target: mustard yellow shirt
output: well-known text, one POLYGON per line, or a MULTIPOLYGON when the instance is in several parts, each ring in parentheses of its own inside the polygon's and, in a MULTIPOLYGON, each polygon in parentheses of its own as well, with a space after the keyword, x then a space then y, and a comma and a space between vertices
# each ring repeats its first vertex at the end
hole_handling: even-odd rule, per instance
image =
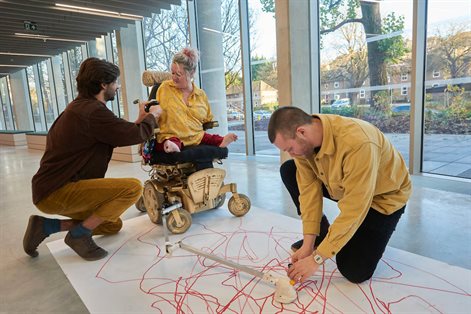
POLYGON ((295 158, 297 169, 297 181, 299 186, 301 215, 304 234, 319 234, 321 217, 323 213, 323 197, 321 184, 324 184, 332 198, 338 201, 338 206, 340 213, 333 222, 326 237, 316 250, 325 257, 332 257, 349 241, 361 224, 369 211, 370 207, 386 215, 391 214, 405 205, 410 196, 412 187, 410 177, 404 159, 385 136, 376 127, 369 123, 361 120, 334 115, 320 114, 312 116, 321 119, 323 130, 323 140, 319 151, 308 158, 295 158))
POLYGON ((172 80, 167 80, 162 83, 158 90, 156 98, 158 100, 163 111, 159 119, 160 132, 157 136, 157 141, 160 143, 171 137, 177 137, 182 141, 185 146, 200 144, 204 134, 203 123, 210 122, 213 118, 207 96, 203 90, 199 88, 193 83, 193 91, 188 98, 188 105, 185 104, 181 90, 177 88, 172 80))

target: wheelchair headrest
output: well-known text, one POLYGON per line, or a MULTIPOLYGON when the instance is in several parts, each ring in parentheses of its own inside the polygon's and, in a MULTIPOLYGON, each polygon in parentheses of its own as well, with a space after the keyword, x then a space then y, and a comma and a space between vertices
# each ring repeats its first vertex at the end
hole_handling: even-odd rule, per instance
POLYGON ((143 72, 142 77, 142 83, 146 86, 150 87, 162 82, 166 80, 170 80, 171 78, 171 73, 163 71, 155 71, 147 70, 143 72))

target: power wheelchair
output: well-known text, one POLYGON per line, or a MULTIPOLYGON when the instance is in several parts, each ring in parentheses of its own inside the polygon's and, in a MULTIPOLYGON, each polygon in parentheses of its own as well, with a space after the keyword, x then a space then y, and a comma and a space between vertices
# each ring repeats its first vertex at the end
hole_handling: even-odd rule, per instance
MULTIPOLYGON (((155 152, 154 147, 156 141, 155 137, 141 144, 141 153, 143 170, 147 165, 150 178, 145 182, 143 194, 136 204, 137 209, 148 214, 151 221, 157 224, 162 224, 162 217, 168 208, 177 208, 170 211, 166 220, 166 228, 176 235, 186 232, 192 223, 192 214, 221 207, 225 203, 226 193, 233 193, 228 203, 228 209, 235 216, 244 216, 250 209, 251 205, 250 200, 246 195, 238 193, 236 183, 225 184, 224 180, 226 173, 224 169, 213 167, 213 161, 220 163, 228 154, 228 149, 214 146, 202 145, 184 147, 181 152, 173 153, 155 152)), ((169 78, 167 72, 145 71, 143 75, 143 83, 147 86, 153 86, 148 100, 155 99, 157 89, 162 81, 169 78)), ((217 122, 213 121, 202 126, 205 130, 217 126, 217 122)))

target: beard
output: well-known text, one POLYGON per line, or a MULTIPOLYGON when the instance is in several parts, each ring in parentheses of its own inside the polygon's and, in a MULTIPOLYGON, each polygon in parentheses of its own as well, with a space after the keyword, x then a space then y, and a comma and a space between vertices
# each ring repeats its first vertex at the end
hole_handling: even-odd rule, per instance
POLYGON ((105 97, 105 101, 113 101, 115 98, 116 92, 117 91, 109 87, 105 90, 104 99, 105 97))
POLYGON ((306 158, 309 158, 314 153, 315 149, 308 141, 303 139, 297 138, 296 140, 301 149, 300 150, 300 155, 306 158))

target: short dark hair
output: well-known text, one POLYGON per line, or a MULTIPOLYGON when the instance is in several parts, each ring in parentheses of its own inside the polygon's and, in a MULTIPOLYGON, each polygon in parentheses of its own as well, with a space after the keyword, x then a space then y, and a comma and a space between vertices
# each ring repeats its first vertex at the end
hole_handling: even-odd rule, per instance
POLYGON ((281 107, 274 111, 270 118, 268 126, 268 136, 271 143, 274 142, 277 134, 280 133, 286 138, 290 138, 291 139, 295 137, 297 128, 302 125, 311 124, 313 117, 302 110, 296 107, 290 106, 281 107))
POLYGON ((80 67, 79 72, 76 78, 78 92, 80 96, 87 98, 93 98, 102 90, 101 84, 109 84, 116 81, 120 74, 118 66, 105 60, 92 57, 83 61, 80 67))

